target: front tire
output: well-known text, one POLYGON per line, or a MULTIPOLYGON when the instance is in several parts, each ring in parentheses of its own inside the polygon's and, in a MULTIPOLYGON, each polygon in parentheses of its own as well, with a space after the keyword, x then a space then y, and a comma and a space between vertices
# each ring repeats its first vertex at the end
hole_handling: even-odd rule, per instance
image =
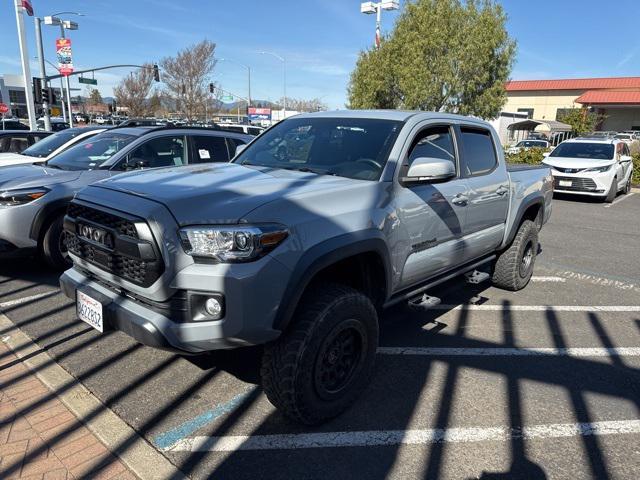
POLYGON ((535 223, 530 220, 525 220, 520 226, 516 235, 511 245, 499 255, 495 263, 493 272, 492 281, 494 285, 500 288, 513 291, 521 290, 528 284, 532 276, 538 249, 538 229, 535 223))
POLYGON ((632 172, 630 172, 628 180, 625 185, 624 189, 624 193, 625 195, 629 193, 630 193, 632 186, 632 172))
POLYGON ((42 244, 42 255, 44 259, 51 268, 58 270, 65 270, 70 267, 72 263, 68 255, 66 247, 66 237, 63 226, 64 215, 60 215, 53 220, 49 225, 43 237, 42 244))
POLYGON ((263 357, 261 372, 263 387, 268 399, 286 416, 294 421, 309 425, 317 424, 339 415, 355 401, 369 383, 373 373, 375 357, 378 344, 378 322, 376 310, 368 297, 353 288, 335 284, 330 284, 305 294, 289 329, 276 341, 266 346, 263 357))
POLYGON ((612 203, 615 199, 617 195, 618 189, 618 184, 617 177, 614 177, 608 193, 606 197, 605 198, 605 202, 608 203, 612 203))

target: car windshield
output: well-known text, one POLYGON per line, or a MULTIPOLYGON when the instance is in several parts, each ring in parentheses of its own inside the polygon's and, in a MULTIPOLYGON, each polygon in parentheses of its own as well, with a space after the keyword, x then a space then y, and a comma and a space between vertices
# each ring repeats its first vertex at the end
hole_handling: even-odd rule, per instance
POLYGON ((83 132, 81 129, 76 130, 74 129, 60 132, 47 137, 21 152, 22 155, 40 158, 44 158, 50 155, 54 151, 83 132))
POLYGON ((280 123, 258 136, 234 161, 243 165, 247 165, 296 170, 366 180, 375 180, 379 179, 391 148, 402 125, 400 121, 377 119, 339 118, 293 118, 280 123))
POLYGON ((557 146, 550 155, 552 157, 564 157, 588 159, 609 160, 614 158, 614 145, 602 143, 591 143, 567 142, 557 146))
POLYGON ((103 132, 80 143, 53 158, 47 162, 47 166, 64 170, 92 170, 98 168, 124 147, 137 138, 136 136, 119 133, 103 132))
POLYGON ((547 146, 545 141, 533 140, 526 140, 519 142, 516 147, 543 147, 547 146))

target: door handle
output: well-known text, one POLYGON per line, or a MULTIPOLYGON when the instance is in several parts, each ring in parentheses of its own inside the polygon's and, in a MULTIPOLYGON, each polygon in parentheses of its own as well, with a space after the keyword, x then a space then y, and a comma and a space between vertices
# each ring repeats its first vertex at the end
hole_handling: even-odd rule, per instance
POLYGON ((502 196, 506 194, 509 190, 506 186, 502 185, 494 192, 498 195, 502 196))
POLYGON ((465 195, 461 194, 457 194, 452 200, 452 203, 459 206, 465 206, 468 204, 469 198, 465 195))

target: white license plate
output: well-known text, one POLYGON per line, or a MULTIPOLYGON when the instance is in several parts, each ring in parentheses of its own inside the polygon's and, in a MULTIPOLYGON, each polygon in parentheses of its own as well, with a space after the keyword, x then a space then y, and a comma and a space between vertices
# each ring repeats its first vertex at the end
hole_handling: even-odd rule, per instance
POLYGON ((568 180, 559 180, 559 186, 570 187, 572 186, 572 181, 568 180))
POLYGON ((88 324, 102 333, 103 331, 103 311, 101 303, 87 295, 77 290, 77 298, 76 305, 78 318, 88 324))

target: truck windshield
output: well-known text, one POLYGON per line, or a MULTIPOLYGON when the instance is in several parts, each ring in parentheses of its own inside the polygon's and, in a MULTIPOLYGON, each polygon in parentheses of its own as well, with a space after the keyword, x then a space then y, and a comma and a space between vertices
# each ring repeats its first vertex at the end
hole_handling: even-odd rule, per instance
POLYGON ((90 170, 97 169, 125 146, 137 138, 136 136, 119 133, 112 133, 107 131, 92 137, 55 156, 55 157, 47 162, 48 167, 66 170, 90 170))
POLYGON ((83 132, 82 129, 68 129, 49 136, 21 152, 22 155, 40 158, 44 158, 50 155, 53 151, 57 149, 67 142, 83 132))
POLYGON ((612 144, 598 143, 567 142, 559 145, 551 152, 550 157, 562 157, 588 159, 609 160, 614 158, 614 147, 612 144))
POLYGON ((386 163, 390 151, 403 122, 381 119, 341 118, 292 118, 279 124, 262 134, 237 156, 234 162, 244 165, 296 170, 366 180, 378 180, 386 163))

